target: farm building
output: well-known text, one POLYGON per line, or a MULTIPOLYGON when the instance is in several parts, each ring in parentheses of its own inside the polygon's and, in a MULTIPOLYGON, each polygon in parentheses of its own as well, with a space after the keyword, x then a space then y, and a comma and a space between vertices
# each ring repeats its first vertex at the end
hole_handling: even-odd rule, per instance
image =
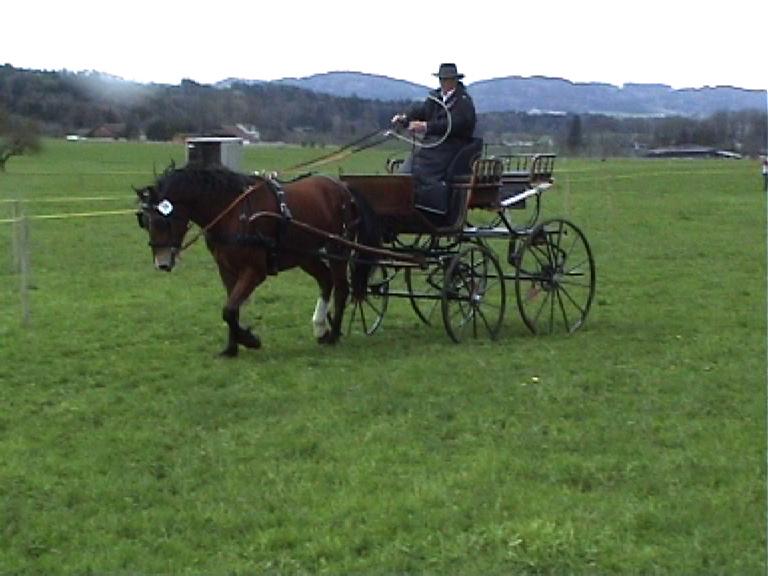
POLYGON ((107 139, 118 139, 125 136, 126 126, 124 123, 110 123, 106 124, 103 124, 96 127, 87 134, 88 138, 107 139))
POLYGON ((222 126, 221 135, 234 137, 242 139, 244 144, 250 144, 259 143, 261 139, 259 130, 255 127, 242 124, 236 124, 234 125, 230 125, 222 126))

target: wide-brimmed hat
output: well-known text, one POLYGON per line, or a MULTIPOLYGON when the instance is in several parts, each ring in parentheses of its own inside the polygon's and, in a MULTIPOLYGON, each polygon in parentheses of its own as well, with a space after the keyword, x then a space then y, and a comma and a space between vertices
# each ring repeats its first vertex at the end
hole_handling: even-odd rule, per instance
POLYGON ((451 78, 458 79, 462 79, 465 75, 458 73, 456 64, 452 63, 440 63, 439 72, 433 75, 441 79, 446 79, 451 78))

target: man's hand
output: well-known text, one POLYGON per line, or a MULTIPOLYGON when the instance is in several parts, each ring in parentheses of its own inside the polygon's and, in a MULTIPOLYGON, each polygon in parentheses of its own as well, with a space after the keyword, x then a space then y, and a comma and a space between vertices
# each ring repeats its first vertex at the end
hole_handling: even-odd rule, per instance
POLYGON ((407 116, 401 113, 393 116, 391 120, 391 124, 396 127, 405 127, 407 124, 407 116))

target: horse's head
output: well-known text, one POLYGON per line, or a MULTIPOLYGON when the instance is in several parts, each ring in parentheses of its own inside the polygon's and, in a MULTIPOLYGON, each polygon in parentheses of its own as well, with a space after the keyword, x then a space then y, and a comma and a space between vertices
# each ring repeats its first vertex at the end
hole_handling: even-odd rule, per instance
POLYGON ((139 200, 139 209, 136 214, 139 226, 147 231, 149 235, 149 245, 152 250, 155 267, 159 270, 171 271, 175 265, 176 257, 180 252, 183 239, 189 227, 189 215, 183 206, 176 206, 169 198, 161 198, 157 185, 152 185, 136 190, 139 200))

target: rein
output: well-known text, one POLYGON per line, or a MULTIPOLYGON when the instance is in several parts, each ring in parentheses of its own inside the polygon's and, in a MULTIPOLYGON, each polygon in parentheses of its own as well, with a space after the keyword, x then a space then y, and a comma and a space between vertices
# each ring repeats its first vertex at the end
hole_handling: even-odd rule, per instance
POLYGON ((180 247, 179 254, 191 246, 196 242, 214 226, 228 213, 244 199, 265 182, 262 182, 249 186, 246 190, 239 195, 220 213, 210 222, 204 227, 200 228, 194 236, 180 247))
POLYGON ((300 169, 314 168, 331 162, 340 160, 363 150, 379 145, 389 138, 389 134, 385 132, 382 133, 380 129, 377 129, 353 141, 330 153, 311 160, 299 163, 284 169, 283 172, 294 172, 300 169), (367 142, 376 136, 380 136, 380 139, 367 142))
POLYGON ((384 133, 387 137, 392 136, 417 148, 431 149, 440 146, 448 137, 452 129, 452 116, 449 107, 440 99, 428 93, 427 99, 431 100, 443 107, 446 113, 447 121, 447 126, 443 135, 437 140, 435 142, 427 143, 418 140, 415 135, 409 138, 400 134, 395 130, 389 130, 384 133))
POLYGON ((314 159, 299 163, 284 169, 283 172, 293 172, 303 169, 314 168, 332 162, 341 160, 351 155, 383 143, 392 136, 415 147, 428 149, 437 147, 444 143, 452 131, 452 117, 449 107, 439 98, 428 94, 427 99, 432 100, 445 110, 447 119, 447 126, 445 131, 439 139, 433 142, 425 143, 417 139, 413 136, 409 138, 400 134, 395 130, 383 130, 377 129, 341 147, 337 150, 314 159), (374 139, 377 135, 380 138, 374 139))

